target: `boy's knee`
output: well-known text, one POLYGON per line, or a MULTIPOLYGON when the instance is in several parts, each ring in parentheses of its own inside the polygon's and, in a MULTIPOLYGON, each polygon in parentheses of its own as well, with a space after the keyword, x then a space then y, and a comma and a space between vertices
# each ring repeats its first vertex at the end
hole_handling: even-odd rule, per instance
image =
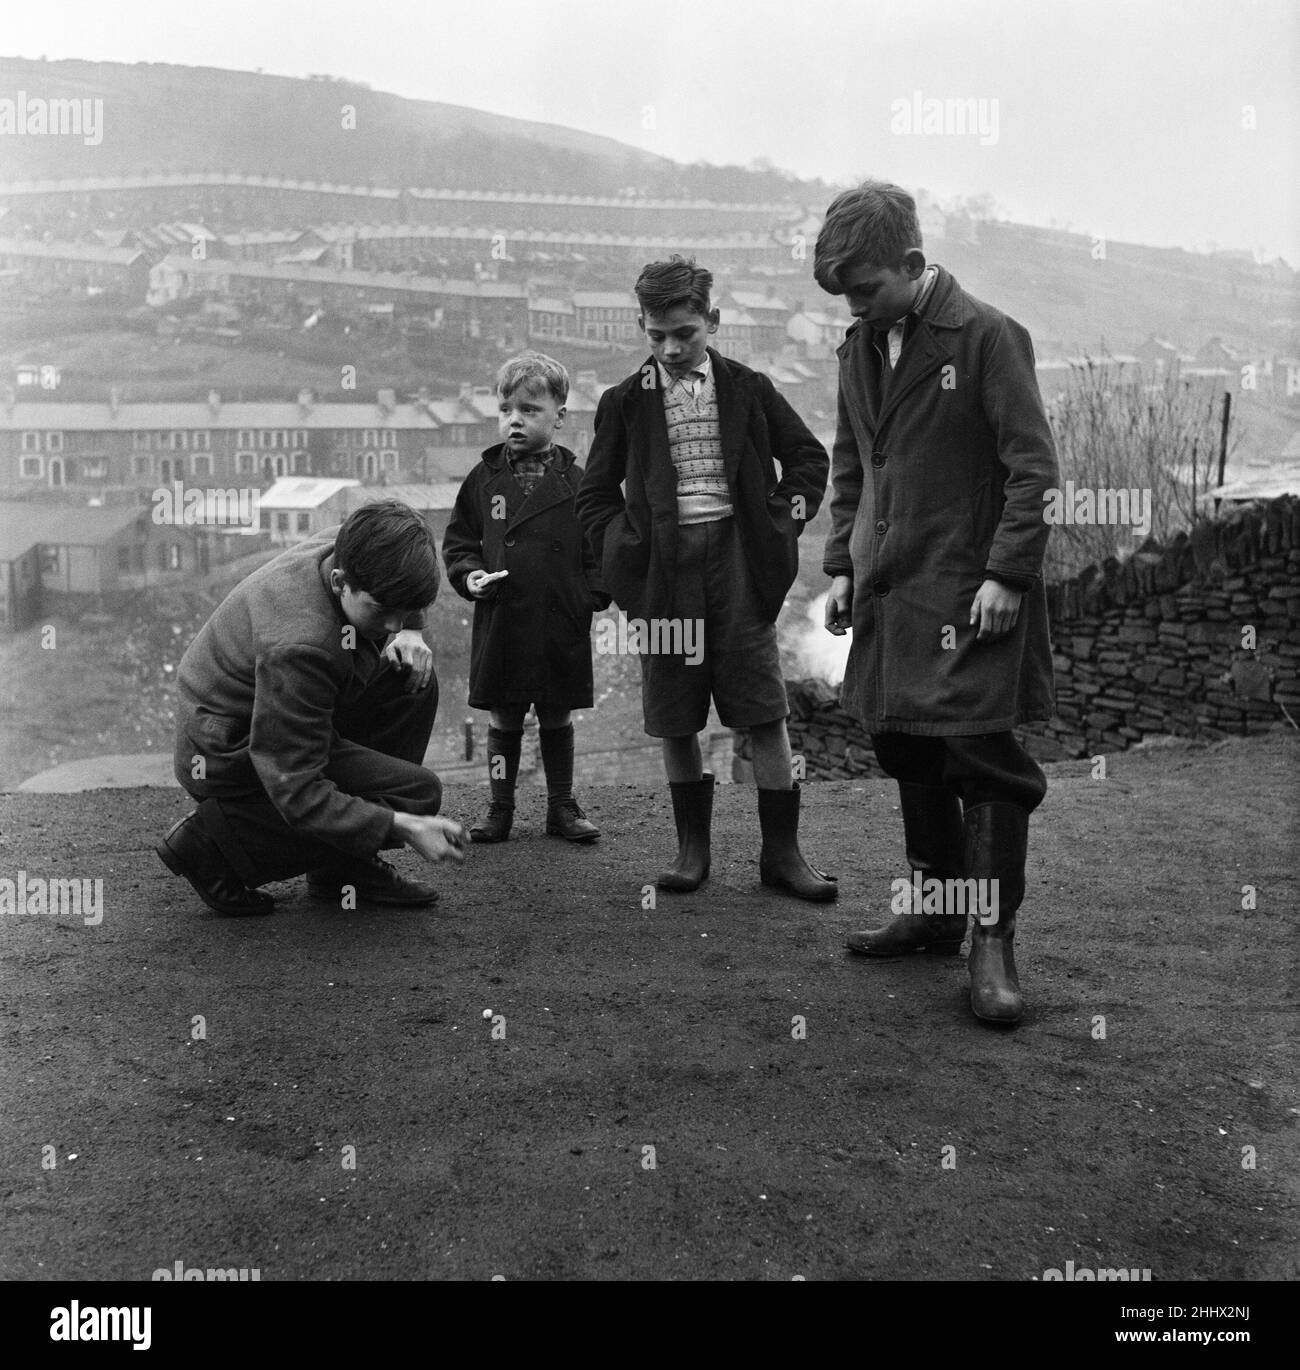
POLYGON ((431 772, 427 772, 415 788, 409 802, 402 806, 408 811, 426 816, 436 815, 441 809, 443 789, 440 779, 431 772))

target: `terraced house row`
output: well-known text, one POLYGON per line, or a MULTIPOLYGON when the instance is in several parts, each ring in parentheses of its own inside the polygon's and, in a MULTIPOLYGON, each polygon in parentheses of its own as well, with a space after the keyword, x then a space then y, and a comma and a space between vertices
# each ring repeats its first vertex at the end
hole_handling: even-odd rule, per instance
MULTIPOLYGON (((215 390, 205 402, 122 402, 115 394, 103 403, 36 402, 16 399, 11 389, 0 395, 0 492, 11 497, 52 489, 102 498, 119 491, 146 490, 178 480, 198 486, 265 485, 286 476, 325 476, 361 480, 364 484, 425 483, 461 478, 498 437, 496 396, 489 387, 464 385, 455 397, 436 400, 424 390, 400 402, 393 389, 381 389, 373 402, 320 401, 311 390, 303 390, 294 402, 224 402, 215 390)), ((569 402, 568 444, 585 455, 600 389, 592 372, 579 372, 569 402)))

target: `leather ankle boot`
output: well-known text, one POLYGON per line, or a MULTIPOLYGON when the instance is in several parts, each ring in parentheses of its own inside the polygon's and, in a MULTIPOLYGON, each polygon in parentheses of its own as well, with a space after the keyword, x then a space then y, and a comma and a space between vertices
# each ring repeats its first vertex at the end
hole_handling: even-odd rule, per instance
POLYGON ((1014 958, 1014 938, 1017 912, 1023 900, 1029 812, 1020 805, 1007 802, 989 802, 967 809, 965 816, 966 874, 980 883, 991 907, 993 890, 997 896, 996 919, 986 927, 978 917, 974 922, 968 966, 971 984, 970 999, 973 1013, 985 1022, 1014 1023, 1022 1017, 1024 1006, 1014 958))
POLYGON ((791 790, 758 789, 760 826, 762 834, 762 846, 760 858, 760 878, 763 884, 811 901, 831 901, 838 896, 837 880, 810 866, 798 847, 798 827, 800 807, 800 787, 796 781, 791 790))
POLYGON ((715 784, 715 776, 706 773, 699 781, 669 783, 679 846, 675 863, 656 878, 658 888, 673 892, 689 892, 698 888, 708 876, 710 868, 711 819, 715 784))
MULTIPOLYGON (((899 782, 899 793, 908 863, 916 878, 949 880, 962 874, 963 846, 962 811, 957 796, 944 788, 899 782)), ((857 954, 880 957, 897 957, 923 950, 935 955, 957 955, 966 932, 966 914, 949 912, 927 914, 917 909, 895 915, 884 927, 851 933, 845 944, 857 954)))
POLYGON ((246 887, 238 874, 226 859, 206 829, 199 813, 194 812, 175 823, 155 848, 156 854, 173 873, 188 881, 203 902, 216 913, 229 916, 266 915, 274 910, 274 900, 264 892, 246 887))

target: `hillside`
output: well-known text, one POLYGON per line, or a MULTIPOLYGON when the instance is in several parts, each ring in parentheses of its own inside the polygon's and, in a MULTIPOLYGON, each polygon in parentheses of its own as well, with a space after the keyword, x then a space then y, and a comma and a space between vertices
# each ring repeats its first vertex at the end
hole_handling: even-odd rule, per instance
MULTIPOLYGON (((472 189, 563 190, 570 194, 615 194, 633 187, 651 195, 702 194, 700 172, 608 138, 560 126, 517 119, 441 102, 410 100, 331 76, 308 79, 167 64, 32 60, 0 56, 0 92, 10 99, 23 90, 30 98, 103 100, 103 141, 88 147, 78 138, 17 137, 6 140, 3 179, 48 179, 216 169, 344 184, 456 186, 472 189), (344 128, 344 105, 356 106, 355 128, 344 128)), ((712 170, 708 180, 715 198, 758 200, 783 197, 799 184, 781 175, 727 168, 724 186, 712 170)))

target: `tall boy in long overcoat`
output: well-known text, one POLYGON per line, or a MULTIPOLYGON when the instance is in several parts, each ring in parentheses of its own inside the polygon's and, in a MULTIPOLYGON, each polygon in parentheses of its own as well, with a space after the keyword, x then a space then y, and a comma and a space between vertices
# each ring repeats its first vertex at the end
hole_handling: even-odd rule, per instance
MULTIPOLYGON (((826 291, 845 296, 856 319, 841 346, 837 436, 832 461, 831 527, 823 567, 832 580, 826 623, 832 633, 854 632, 840 702, 868 731, 883 769, 898 780, 909 863, 926 878, 975 880, 991 898, 973 927, 969 964, 972 1009, 981 1019, 1014 1023, 1024 1011, 1012 949, 1017 910, 1023 896, 1028 817, 1046 794, 1046 777, 1011 732, 1016 725, 1049 718, 1054 710, 1051 652, 1041 569, 1049 531, 1043 495, 1059 482, 1054 446, 1039 394, 1030 339, 1022 325, 966 293, 944 268, 926 264, 913 198, 892 184, 869 182, 833 202, 816 244, 815 276, 826 291)), ((956 954, 966 933, 966 914, 949 907, 942 913, 902 912, 884 928, 853 934, 852 951, 889 957, 916 950, 956 954)))

